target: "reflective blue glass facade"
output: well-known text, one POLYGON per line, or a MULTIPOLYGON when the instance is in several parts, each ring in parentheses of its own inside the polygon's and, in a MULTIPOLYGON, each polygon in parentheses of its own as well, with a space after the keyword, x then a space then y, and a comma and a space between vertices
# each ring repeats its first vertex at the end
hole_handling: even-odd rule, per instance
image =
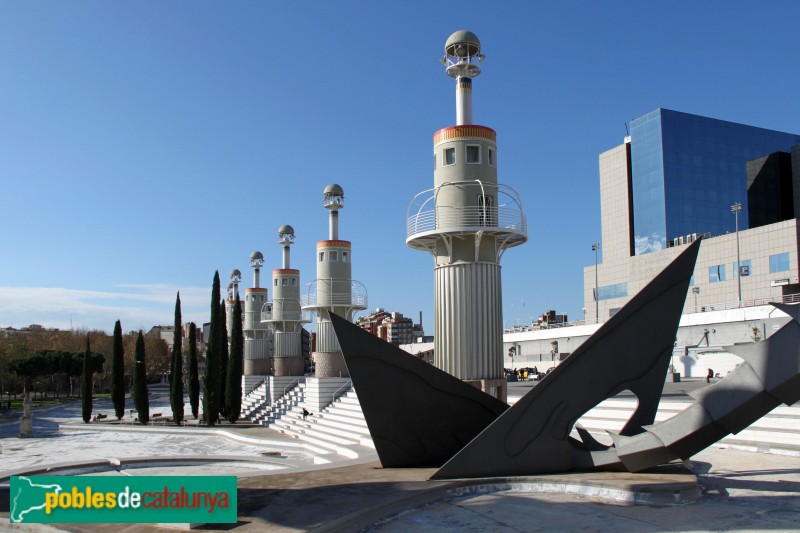
POLYGON ((663 109, 658 109, 630 122, 633 220, 635 254, 639 255, 666 248, 668 242, 678 237, 695 233, 721 235, 735 230, 735 219, 730 206, 739 201, 743 207, 739 215, 739 229, 748 229, 746 162, 777 151, 788 151, 800 142, 800 135, 779 132, 663 109))

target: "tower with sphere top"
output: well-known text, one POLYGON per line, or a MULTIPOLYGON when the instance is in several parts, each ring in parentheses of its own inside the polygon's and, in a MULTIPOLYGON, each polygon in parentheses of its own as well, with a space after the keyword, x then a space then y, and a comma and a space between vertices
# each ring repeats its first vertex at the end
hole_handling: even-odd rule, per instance
POLYGON ((317 279, 308 285, 302 299, 302 309, 314 312, 316 316, 316 348, 312 354, 316 378, 341 378, 349 376, 339 344, 330 320, 330 312, 336 313, 351 322, 356 312, 367 308, 367 291, 360 282, 352 280, 352 257, 351 242, 339 239, 339 212, 344 206, 344 190, 337 183, 326 186, 323 192, 323 206, 329 210, 329 239, 318 241, 316 248, 317 279))
POLYGON ((282 267, 272 271, 272 299, 266 304, 262 313, 262 321, 270 324, 273 329, 273 365, 275 377, 303 376, 305 372, 302 348, 302 334, 303 324, 310 321, 301 309, 300 300, 300 270, 291 268, 290 255, 290 248, 295 238, 295 232, 291 225, 283 225, 278 230, 278 242, 282 247, 282 267))
POLYGON ((498 182, 498 154, 496 133, 492 128, 472 123, 472 80, 479 75, 484 57, 479 39, 470 31, 462 30, 454 33, 447 39, 442 60, 446 74, 456 80, 456 125, 436 131, 433 140, 434 170, 434 187, 418 194, 410 203, 407 219, 407 246, 430 253, 434 260, 434 360, 436 366, 504 401, 507 393, 503 364, 501 271, 500 260, 505 250, 528 241, 526 219, 519 196, 515 190, 498 182))
POLYGON ((244 376, 265 376, 272 373, 271 361, 272 355, 272 331, 269 323, 261 322, 261 315, 262 309, 267 302, 268 290, 260 286, 260 271, 264 263, 264 256, 259 250, 251 254, 250 263, 253 270, 253 287, 245 288, 244 323, 243 329, 244 337, 244 376))

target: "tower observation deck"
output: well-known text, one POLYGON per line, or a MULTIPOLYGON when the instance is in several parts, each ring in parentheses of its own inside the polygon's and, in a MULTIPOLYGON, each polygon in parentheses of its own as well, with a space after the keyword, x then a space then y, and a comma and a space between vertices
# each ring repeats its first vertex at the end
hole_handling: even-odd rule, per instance
POLYGON ((474 33, 463 30, 453 33, 447 40, 442 61, 448 76, 456 78, 456 125, 439 130, 434 135, 434 187, 415 195, 408 208, 406 243, 410 248, 431 252, 435 260, 434 357, 436 366, 463 380, 473 382, 483 390, 503 400, 506 396, 506 384, 503 369, 502 338, 502 306, 500 260, 504 250, 527 242, 527 222, 519 195, 512 187, 498 183, 498 164, 496 134, 493 128, 472 124, 472 79, 481 73, 480 64, 484 59, 480 42, 474 33))

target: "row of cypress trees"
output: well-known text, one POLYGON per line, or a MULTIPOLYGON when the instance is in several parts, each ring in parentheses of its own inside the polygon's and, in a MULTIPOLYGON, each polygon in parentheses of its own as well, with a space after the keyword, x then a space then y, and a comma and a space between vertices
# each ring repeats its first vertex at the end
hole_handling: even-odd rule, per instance
POLYGON ((221 299, 219 274, 217 270, 214 276, 212 287, 210 332, 207 348, 204 381, 204 414, 206 422, 210 427, 216 425, 222 417, 232 424, 237 421, 241 412, 243 361, 243 341, 242 310, 238 293, 234 295, 235 303, 233 313, 230 354, 228 350, 228 337, 225 302, 221 299))
MULTIPOLYGON (((210 334, 207 348, 204 381, 204 415, 208 426, 215 426, 222 416, 231 423, 237 422, 241 412, 244 338, 243 333, 241 301, 236 293, 233 320, 233 330, 230 337, 230 354, 228 350, 228 337, 225 302, 220 296, 220 278, 217 270, 214 277, 212 289, 210 334)), ((182 321, 180 295, 178 291, 175 304, 173 345, 170 366, 170 401, 174 422, 179 426, 184 420, 182 321)), ((146 372, 145 348, 143 334, 140 330, 136 339, 132 387, 132 398, 141 424, 147 424, 149 420, 149 402, 146 372)), ((122 419, 125 410, 124 353, 121 322, 117 320, 114 326, 112 364, 111 397, 117 419, 122 419)), ((190 407, 194 418, 198 418, 200 388, 199 383, 196 335, 198 330, 193 322, 189 324, 188 382, 190 407)), ((90 421, 92 408, 92 371, 90 343, 87 336, 86 353, 84 357, 83 403, 82 411, 84 422, 90 421)))
MULTIPOLYGON (((170 398, 174 422, 180 426, 184 418, 183 385, 183 369, 180 296, 178 292, 175 309, 175 333, 171 363, 171 377, 170 398)), ((134 363, 132 387, 132 398, 141 424, 149 423, 149 394, 147 385, 145 347, 143 333, 139 331, 135 345, 134 363)), ((111 396, 116 416, 118 420, 124 416, 125 404, 124 353, 121 322, 117 320, 114 327, 113 340, 111 396)), ((196 326, 192 321, 189 325, 189 352, 188 356, 189 376, 189 396, 192 413, 196 420, 199 413, 199 384, 196 337, 196 326)), ((88 421, 91 411, 91 389, 84 391, 83 398, 89 398, 87 415, 87 403, 84 399, 84 421, 88 421)), ((85 356, 84 373, 87 373, 87 364, 85 356)), ((90 351, 89 342, 87 337, 87 355, 90 351)))

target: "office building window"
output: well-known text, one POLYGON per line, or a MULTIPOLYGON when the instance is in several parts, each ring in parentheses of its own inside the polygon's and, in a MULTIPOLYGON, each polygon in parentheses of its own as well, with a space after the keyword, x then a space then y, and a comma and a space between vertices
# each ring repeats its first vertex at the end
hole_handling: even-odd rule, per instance
POLYGON ((455 148, 446 148, 444 151, 444 166, 450 165, 454 165, 456 161, 455 152, 455 148))
POLYGON ((627 283, 619 283, 610 285, 599 287, 595 296, 595 301, 600 300, 605 300, 623 297, 627 297, 627 283))
POLYGON ((471 164, 478 164, 481 162, 480 151, 480 145, 466 145, 466 163, 471 164))
POLYGON ((709 267, 709 282, 714 283, 727 280, 726 279, 725 265, 718 265, 709 267))
POLYGON ((784 253, 771 255, 769 258, 770 266, 770 273, 782 272, 790 270, 789 252, 784 253))

